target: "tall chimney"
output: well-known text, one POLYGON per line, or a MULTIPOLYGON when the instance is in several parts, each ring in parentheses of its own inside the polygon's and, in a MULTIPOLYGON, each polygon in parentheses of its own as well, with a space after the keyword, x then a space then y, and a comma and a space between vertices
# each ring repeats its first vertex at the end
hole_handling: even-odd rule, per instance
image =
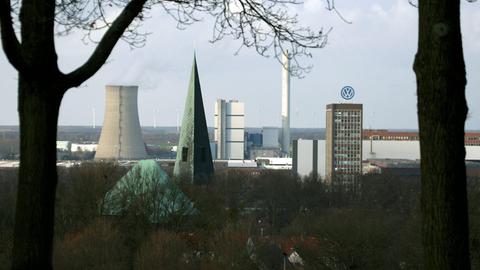
POLYGON ((290 68, 288 51, 282 55, 282 63, 283 61, 282 70, 282 140, 281 147, 284 154, 288 156, 290 151, 290 74, 289 70, 290 68))
POLYGON ((137 100, 138 86, 106 86, 105 114, 104 121, 96 154, 94 158, 98 160, 105 159, 142 159, 147 157, 145 146, 142 137, 138 114, 137 100))

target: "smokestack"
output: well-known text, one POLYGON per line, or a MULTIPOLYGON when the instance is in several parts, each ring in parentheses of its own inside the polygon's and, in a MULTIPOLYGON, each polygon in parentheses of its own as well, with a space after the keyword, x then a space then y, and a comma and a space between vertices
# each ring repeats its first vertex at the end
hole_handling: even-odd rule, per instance
POLYGON ((147 157, 145 146, 142 137, 138 114, 137 100, 138 86, 106 86, 105 114, 104 121, 96 154, 94 159, 142 159, 147 157))
POLYGON ((289 70, 290 68, 288 51, 282 55, 282 61, 283 65, 282 66, 282 144, 281 142, 282 151, 285 155, 289 155, 290 145, 290 74, 289 70))

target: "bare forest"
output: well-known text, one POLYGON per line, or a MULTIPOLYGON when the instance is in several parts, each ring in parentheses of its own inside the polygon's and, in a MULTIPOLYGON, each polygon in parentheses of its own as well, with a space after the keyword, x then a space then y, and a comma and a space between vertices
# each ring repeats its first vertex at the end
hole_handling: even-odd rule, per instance
MULTIPOLYGON (((145 207, 141 202, 121 216, 102 216, 99 211, 104 196, 126 172, 127 168, 106 164, 85 163, 81 166, 59 170, 59 185, 57 191, 53 262, 55 269, 157 269, 161 265, 161 269, 282 269, 284 261, 283 253, 289 254, 294 250, 302 259, 301 263, 294 264, 287 260, 285 265, 286 269, 423 269, 419 204, 420 180, 417 176, 371 175, 363 176, 357 191, 327 188, 320 180, 312 177, 300 179, 286 172, 266 171, 257 175, 244 172, 219 172, 210 186, 195 186, 182 183, 180 179, 176 179, 181 189, 193 202, 198 211, 196 215, 179 218, 172 218, 160 224, 152 224, 140 209, 145 207)), ((0 269, 9 269, 15 206, 17 170, 0 170, 0 269)), ((470 236, 472 268, 477 269, 480 265, 480 179, 473 178, 468 180, 470 219, 470 236)))

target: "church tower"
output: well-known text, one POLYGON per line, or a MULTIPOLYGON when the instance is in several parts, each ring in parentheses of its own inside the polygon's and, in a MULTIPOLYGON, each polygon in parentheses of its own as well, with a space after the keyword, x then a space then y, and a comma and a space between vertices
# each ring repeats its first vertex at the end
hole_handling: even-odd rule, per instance
POLYGON ((177 155, 174 170, 174 176, 188 179, 195 184, 205 184, 209 182, 210 178, 214 171, 207 127, 198 72, 197 68, 196 57, 194 58, 184 112, 181 128, 179 143, 177 149, 177 155))

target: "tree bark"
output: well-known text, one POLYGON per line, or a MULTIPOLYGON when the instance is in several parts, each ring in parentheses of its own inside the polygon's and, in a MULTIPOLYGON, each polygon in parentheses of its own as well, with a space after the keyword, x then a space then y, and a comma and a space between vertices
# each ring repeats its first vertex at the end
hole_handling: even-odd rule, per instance
POLYGON ((459 0, 419 0, 419 32, 418 49, 415 60, 414 67, 417 79, 418 115, 420 134, 421 162, 421 179, 422 183, 421 194, 422 228, 424 251, 424 269, 470 269, 468 227, 464 137, 464 125, 468 110, 465 97, 465 89, 466 81, 460 24, 460 5, 459 0))
POLYGON ((61 100, 63 92, 55 89, 53 85, 42 82, 27 80, 20 74, 18 107, 20 119, 20 130, 21 134, 19 179, 17 197, 16 217, 12 258, 12 269, 52 269, 52 252, 54 209, 57 179, 56 160, 56 146, 57 122, 61 100))
POLYGON ((21 44, 17 39, 12 24, 10 0, 0 0, 0 21, 2 45, 9 61, 19 72, 19 87, 18 108, 20 119, 20 163, 12 261, 12 269, 52 269, 52 257, 54 225, 54 210, 57 180, 56 161, 56 142, 58 114, 63 95, 69 88, 78 86, 97 72, 107 59, 116 43, 130 24, 142 10, 146 0, 131 0, 108 29, 92 56, 84 65, 70 74, 65 75, 59 71, 54 39, 55 0, 22 0, 19 19, 21 23, 21 44))

